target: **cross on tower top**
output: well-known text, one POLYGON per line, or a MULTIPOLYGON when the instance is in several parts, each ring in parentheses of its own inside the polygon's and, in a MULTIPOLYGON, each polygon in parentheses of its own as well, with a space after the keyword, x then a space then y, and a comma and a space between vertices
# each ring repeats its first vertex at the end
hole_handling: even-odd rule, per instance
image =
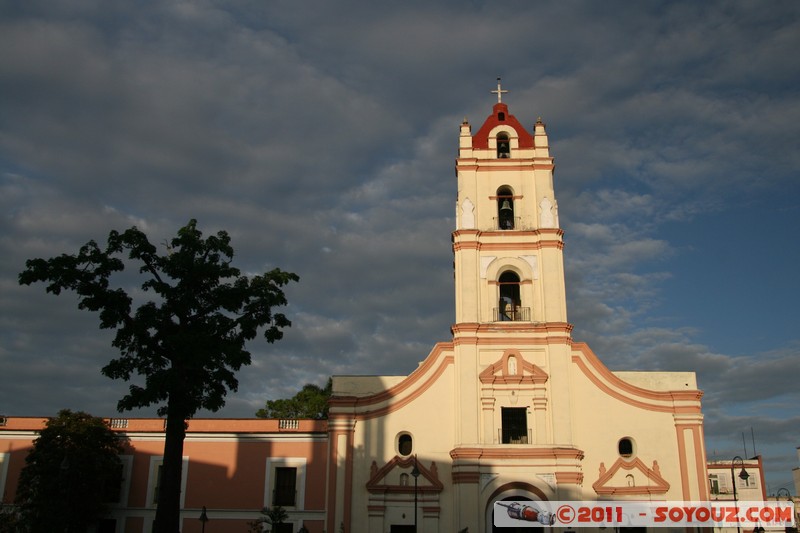
POLYGON ((499 76, 497 79, 497 89, 495 90, 490 91, 491 93, 496 94, 497 94, 498 99, 498 103, 502 103, 502 94, 510 92, 507 90, 503 90, 501 87, 501 79, 499 76))

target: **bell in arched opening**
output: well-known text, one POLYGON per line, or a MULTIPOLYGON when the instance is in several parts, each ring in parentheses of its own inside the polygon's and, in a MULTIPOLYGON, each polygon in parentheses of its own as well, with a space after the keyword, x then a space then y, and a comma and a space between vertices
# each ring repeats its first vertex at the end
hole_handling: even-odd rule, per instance
POLYGON ((510 142, 508 134, 504 133, 499 133, 496 138, 497 148, 497 158, 510 158, 510 142))
POLYGON ((515 225, 514 205, 513 192, 509 187, 501 187, 497 192, 497 228, 503 230, 509 230, 514 229, 515 225))

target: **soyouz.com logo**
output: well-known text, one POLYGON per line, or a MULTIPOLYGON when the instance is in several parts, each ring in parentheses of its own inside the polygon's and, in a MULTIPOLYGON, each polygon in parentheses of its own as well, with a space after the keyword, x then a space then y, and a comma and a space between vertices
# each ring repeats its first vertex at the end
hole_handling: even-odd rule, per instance
POLYGON ((494 503, 494 526, 499 527, 539 527, 543 526, 566 527, 735 527, 791 527, 795 525, 793 502, 759 501, 658 502, 606 501, 502 501, 494 503))

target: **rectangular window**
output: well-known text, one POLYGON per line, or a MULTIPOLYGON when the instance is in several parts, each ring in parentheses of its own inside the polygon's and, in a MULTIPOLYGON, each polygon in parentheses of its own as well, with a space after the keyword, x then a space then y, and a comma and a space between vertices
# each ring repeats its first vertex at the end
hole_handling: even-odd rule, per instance
POLYGON ((163 464, 158 464, 157 467, 155 485, 153 492, 153 498, 152 503, 157 505, 158 501, 160 488, 162 480, 162 476, 163 464))
MULTIPOLYGON (((156 506, 158 502, 158 497, 162 479, 163 457, 157 456, 150 457, 150 465, 147 492, 147 501, 150 506, 156 506)), ((180 498, 182 507, 184 504, 186 491, 186 487, 189 465, 189 458, 185 456, 182 458, 181 475, 181 493, 180 498)))
POLYGON ((709 474, 709 481, 711 495, 712 494, 716 495, 720 494, 720 486, 718 476, 715 474, 709 474))
POLYGON ((719 488, 719 494, 729 494, 731 491, 730 479, 729 481, 728 475, 724 474, 716 474, 718 482, 719 488))
POLYGON ((124 464, 120 463, 117 467, 119 475, 108 478, 102 480, 103 488, 103 499, 104 503, 113 504, 120 503, 122 492, 122 484, 124 480, 124 464))
MULTIPOLYGON (((8 469, 10 458, 10 453, 4 452, 0 454, 0 498, 6 494, 6 485, 8 469)), ((5 503, 5 500, 0 500, 0 503, 5 503)))
POLYGON ((757 476, 751 472, 747 472, 748 476, 747 479, 743 479, 740 477, 741 469, 736 471, 736 480, 737 488, 757 488, 757 476))
POLYGON ((296 491, 297 469, 292 467, 275 467, 275 483, 273 499, 273 505, 287 506, 291 507, 296 505, 296 491))
POLYGON ((527 423, 527 407, 518 408, 504 407, 501 410, 501 421, 502 425, 501 434, 501 442, 505 444, 527 444, 529 441, 527 423))
POLYGON ((307 457, 268 457, 266 461, 265 484, 263 495, 263 507, 271 507, 277 505, 287 508, 291 511, 299 511, 304 509, 305 501, 307 457))

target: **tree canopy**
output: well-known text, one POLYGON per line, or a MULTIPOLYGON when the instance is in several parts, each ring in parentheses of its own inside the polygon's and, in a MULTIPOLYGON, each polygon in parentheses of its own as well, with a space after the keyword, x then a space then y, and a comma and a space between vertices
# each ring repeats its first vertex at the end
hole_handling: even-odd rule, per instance
POLYGON ((125 448, 127 439, 111 430, 103 419, 81 412, 61 410, 55 418, 49 419, 26 459, 26 465, 21 472, 15 501, 19 507, 20 526, 32 533, 49 533, 53 531, 81 532, 94 525, 104 514, 108 504, 118 499, 122 480, 122 465, 119 455, 125 448))
POLYGON ((306 384, 299 392, 289 399, 268 400, 264 408, 258 410, 255 415, 260 418, 276 419, 281 418, 300 418, 325 419, 328 415, 328 403, 332 390, 332 379, 329 378, 324 389, 314 384, 306 384))
POLYGON ((227 391, 239 388, 235 372, 252 361, 244 343, 255 338, 263 326, 265 340, 271 343, 282 338, 284 328, 291 324, 284 314, 274 312, 272 308, 288 304, 281 287, 299 279, 297 275, 276 268, 262 275, 247 277, 231 264, 234 253, 228 233, 221 231, 204 239, 195 220, 190 220, 167 245, 161 254, 142 231, 134 227, 123 232, 111 231, 104 250, 94 241, 89 241, 74 255, 65 254, 49 259, 30 259, 19 277, 20 284, 47 282, 46 291, 57 295, 68 289, 79 295, 78 308, 99 313, 100 328, 117 330, 112 344, 122 354, 102 368, 102 373, 111 378, 129 381, 136 375, 144 377, 144 384, 133 383, 116 407, 121 411, 157 404, 159 415, 167 417, 167 424, 161 487, 156 517, 156 533, 177 533, 179 526, 180 480, 185 421, 201 409, 217 411, 224 405, 227 391), (127 262, 138 265, 138 273, 143 280, 140 286, 147 301, 135 308, 133 299, 125 288, 116 285, 127 262))

